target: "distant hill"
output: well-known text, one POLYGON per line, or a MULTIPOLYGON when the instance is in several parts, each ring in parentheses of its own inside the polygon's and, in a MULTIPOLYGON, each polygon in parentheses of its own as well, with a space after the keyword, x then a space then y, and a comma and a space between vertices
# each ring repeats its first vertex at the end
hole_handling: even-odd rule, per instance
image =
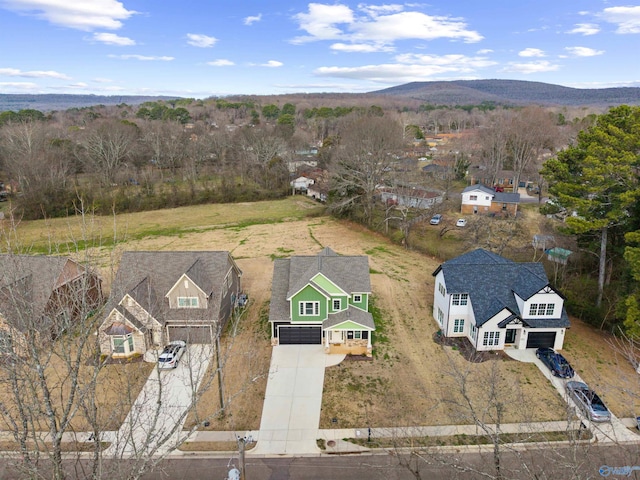
POLYGON ((464 80, 441 82, 414 82, 372 92, 369 94, 402 97, 420 100, 426 103, 442 105, 461 105, 480 104, 484 102, 493 102, 505 105, 537 104, 542 105, 589 106, 612 106, 624 104, 633 105, 640 105, 640 87, 632 87, 593 89, 579 89, 538 82, 492 79, 494 80, 464 80))
POLYGON ((168 100, 172 100, 177 97, 155 96, 118 96, 58 94, 0 94, 0 111, 17 111, 25 109, 33 109, 45 112, 48 111, 59 111, 66 110, 70 108, 79 108, 100 105, 110 106, 125 103, 129 105, 138 105, 147 101, 168 100))

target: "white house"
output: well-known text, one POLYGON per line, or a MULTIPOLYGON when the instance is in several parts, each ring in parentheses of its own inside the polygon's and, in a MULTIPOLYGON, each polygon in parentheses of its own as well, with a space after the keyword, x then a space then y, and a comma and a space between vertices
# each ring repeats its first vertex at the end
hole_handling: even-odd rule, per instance
POLYGON ((305 176, 301 176, 290 182, 290 183, 294 190, 298 191, 302 191, 306 192, 310 185, 315 184, 315 180, 311 178, 305 176))
POLYGON ((433 315, 445 337, 466 337, 477 351, 490 350, 501 350, 505 348, 529 348, 550 347, 556 350, 562 349, 566 330, 570 325, 564 305, 564 297, 550 285, 542 263, 517 263, 482 249, 478 249, 442 263, 433 274, 435 278, 433 315))
POLYGON ((466 214, 516 215, 520 199, 520 193, 513 193, 497 192, 492 189, 479 184, 466 187, 461 194, 461 213, 466 214))

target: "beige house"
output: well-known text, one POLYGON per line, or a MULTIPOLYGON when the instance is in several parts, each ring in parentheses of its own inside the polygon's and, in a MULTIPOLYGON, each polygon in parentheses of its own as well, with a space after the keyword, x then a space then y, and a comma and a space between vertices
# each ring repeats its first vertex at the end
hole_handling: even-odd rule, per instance
POLYGON ((99 329, 101 353, 115 357, 127 357, 144 354, 148 350, 158 348, 173 340, 183 340, 189 343, 210 344, 223 329, 238 303, 242 291, 241 282, 242 273, 229 253, 225 251, 197 251, 193 252, 124 252, 112 289, 106 317, 99 329))

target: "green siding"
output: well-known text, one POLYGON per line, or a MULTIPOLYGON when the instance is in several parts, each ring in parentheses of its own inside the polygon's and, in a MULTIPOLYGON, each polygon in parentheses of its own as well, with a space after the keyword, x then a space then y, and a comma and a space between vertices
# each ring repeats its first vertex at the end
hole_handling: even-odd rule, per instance
POLYGON ((341 289, 323 275, 319 273, 314 277, 312 278, 312 282, 316 283, 318 286, 331 295, 342 295, 345 293, 341 289))
POLYGON ((348 301, 348 297, 343 295, 344 296, 332 296, 329 302, 330 313, 335 313, 339 311, 345 310, 347 307, 348 301), (340 299, 341 301, 341 310, 334 310, 333 307, 333 300, 337 300, 340 299))
POLYGON ((354 302, 353 299, 353 293, 351 296, 350 304, 363 310, 368 311, 368 294, 364 293, 360 294, 359 293, 357 294, 362 296, 362 301, 358 303, 354 302))
POLYGON ((322 321, 327 318, 327 300, 325 296, 313 287, 308 285, 292 297, 290 305, 291 311, 291 318, 292 322, 307 322, 322 321), (315 316, 303 315, 299 315, 299 301, 310 302, 316 301, 319 302, 319 315, 315 316))

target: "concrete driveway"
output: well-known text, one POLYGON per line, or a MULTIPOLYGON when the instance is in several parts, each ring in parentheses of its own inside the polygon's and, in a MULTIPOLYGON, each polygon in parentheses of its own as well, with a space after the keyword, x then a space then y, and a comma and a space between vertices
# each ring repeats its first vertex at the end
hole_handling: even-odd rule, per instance
POLYGON ((184 439, 182 428, 186 418, 186 413, 210 363, 214 348, 209 345, 189 345, 176 368, 169 370, 153 370, 130 411, 114 438, 108 438, 112 443, 104 454, 118 458, 127 458, 142 455, 163 455, 176 448, 184 439))
MULTIPOLYGON (((576 405, 572 398, 567 395, 565 385, 568 380, 553 376, 548 367, 535 355, 535 349, 505 349, 505 353, 516 360, 528 363, 534 363, 557 390, 563 399, 574 409, 576 414, 585 425, 589 425, 597 441, 602 442, 637 442, 640 438, 630 431, 616 415, 611 414, 611 422, 591 422, 576 405)), ((569 380, 584 382, 576 372, 574 377, 569 380)))
POLYGON ((344 359, 345 355, 326 355, 321 345, 283 345, 273 347, 270 368, 257 445, 246 454, 253 455, 286 454, 311 454, 321 452, 316 444, 319 426, 325 367, 338 364, 344 359))

